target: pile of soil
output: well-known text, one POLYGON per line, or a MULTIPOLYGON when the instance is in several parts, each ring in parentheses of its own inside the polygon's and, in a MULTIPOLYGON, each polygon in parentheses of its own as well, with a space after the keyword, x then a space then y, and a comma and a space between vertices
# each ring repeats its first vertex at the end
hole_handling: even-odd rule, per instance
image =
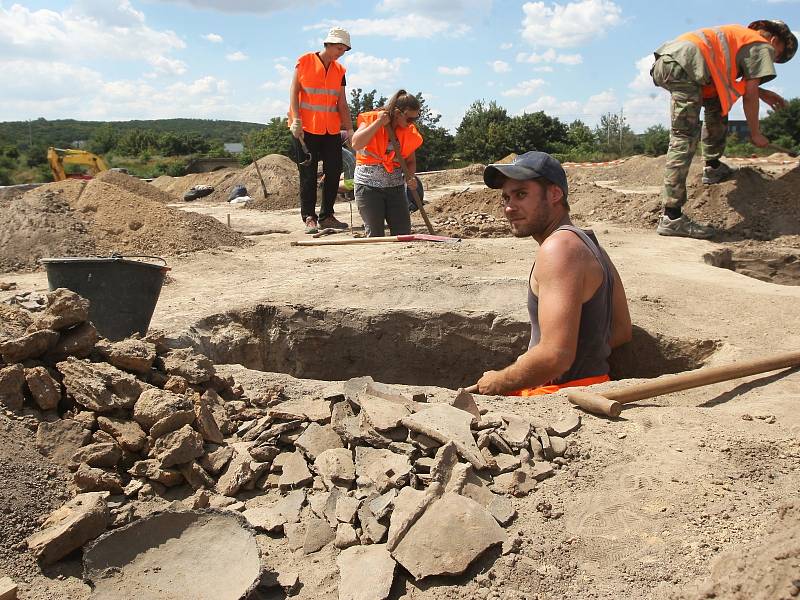
POLYGON ((463 168, 446 170, 419 176, 426 189, 430 187, 464 183, 464 184, 475 181, 483 182, 483 172, 486 165, 478 164, 473 164, 463 168))
POLYGON ((138 178, 120 172, 108 170, 101 173, 95 178, 105 183, 116 186, 135 195, 155 201, 165 203, 175 202, 178 198, 174 195, 158 188, 138 178))
POLYGON ((210 185, 215 188, 221 185, 223 181, 235 176, 241 172, 241 169, 224 168, 213 172, 189 174, 181 177, 172 177, 167 175, 161 176, 153 180, 150 184, 170 194, 175 197, 171 201, 181 201, 184 193, 194 186, 199 185, 210 185))
POLYGON ((212 201, 226 202, 232 189, 236 185, 245 185, 249 196, 254 199, 247 204, 247 208, 267 211, 297 207, 299 195, 299 177, 296 163, 284 155, 272 154, 258 159, 258 165, 269 195, 265 197, 255 164, 250 164, 234 176, 226 179, 218 185, 208 199, 212 201))
POLYGON ((478 188, 470 187, 463 191, 449 193, 432 201, 427 209, 430 218, 439 234, 465 238, 486 237, 505 237, 510 235, 508 225, 499 200, 499 191, 482 187, 478 188))
POLYGON ((43 185, 14 200, 0 202, 3 214, 9 216, 0 222, 0 272, 37 269, 40 257, 106 255, 115 252, 130 255, 142 254, 168 256, 222 246, 243 246, 250 243, 243 235, 230 229, 212 217, 179 211, 149 197, 136 194, 124 188, 98 178, 87 182, 72 180, 43 185))

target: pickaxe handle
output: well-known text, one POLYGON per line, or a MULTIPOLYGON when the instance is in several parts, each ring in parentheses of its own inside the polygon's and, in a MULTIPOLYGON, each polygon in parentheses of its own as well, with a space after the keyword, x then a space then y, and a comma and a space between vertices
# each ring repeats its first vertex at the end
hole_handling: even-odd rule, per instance
POLYGON ((568 391, 568 399, 574 404, 592 413, 615 417, 619 416, 622 405, 668 393, 694 388, 775 370, 800 366, 800 351, 793 351, 759 359, 743 361, 723 366, 703 368, 692 371, 665 376, 643 383, 614 389, 601 393, 588 391, 584 388, 568 391))
MULTIPOLYGON (((395 149, 395 157, 398 161, 407 180, 411 178, 412 176, 405 160, 400 151, 400 145, 390 122, 385 128, 392 143, 395 149)), ((430 234, 435 236, 435 231, 427 215, 422 202, 416 189, 409 186, 416 204, 430 234)))

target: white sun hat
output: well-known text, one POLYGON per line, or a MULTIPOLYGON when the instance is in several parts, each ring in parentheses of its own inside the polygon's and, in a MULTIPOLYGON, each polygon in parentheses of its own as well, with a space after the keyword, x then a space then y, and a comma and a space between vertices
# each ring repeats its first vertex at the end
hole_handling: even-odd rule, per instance
POLYGON ((329 33, 323 43, 340 44, 344 44, 349 50, 351 49, 350 34, 343 28, 334 27, 330 29, 329 33))

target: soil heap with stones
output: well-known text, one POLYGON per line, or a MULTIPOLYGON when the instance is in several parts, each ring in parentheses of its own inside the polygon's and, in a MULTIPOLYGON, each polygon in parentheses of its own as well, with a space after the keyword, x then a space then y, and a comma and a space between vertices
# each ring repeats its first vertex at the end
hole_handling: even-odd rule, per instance
POLYGON ((89 181, 68 180, 37 187, 18 197, 0 201, 0 211, 5 216, 0 223, 0 272, 37 269, 40 257, 108 255, 115 252, 125 255, 149 255, 170 256, 222 246, 243 246, 251 243, 244 237, 210 216, 184 212, 165 206, 167 194, 123 173, 109 172, 89 181))
MULTIPOLYGON (((518 553, 523 540, 503 531, 517 516, 509 497, 527 495, 573 458, 566 436, 581 425, 577 414, 553 424, 480 409, 471 395, 462 391, 446 402, 429 403, 425 394, 408 395, 362 376, 324 394, 289 397, 281 385, 249 394, 231 378, 219 377, 212 362, 190 349, 173 349, 158 335, 115 342, 100 339, 88 318, 88 302, 66 289, 49 293, 47 308, 37 314, 5 305, 0 333, 0 402, 7 416, 36 431, 36 446, 43 455, 72 473, 69 490, 75 496, 47 518, 37 532, 27 527, 2 532, 16 548, 24 543, 43 566, 60 561, 106 531, 128 526, 159 511, 211 509, 239 511, 253 528, 266 534, 286 536, 289 547, 299 556, 312 555, 331 544, 338 550, 340 598, 387 598, 398 570, 417 580, 431 576, 460 574, 490 547, 501 544, 503 553, 518 553), (375 567, 365 573, 364 560, 375 567)), ((298 573, 280 573, 268 580, 289 590, 303 583, 298 573)))

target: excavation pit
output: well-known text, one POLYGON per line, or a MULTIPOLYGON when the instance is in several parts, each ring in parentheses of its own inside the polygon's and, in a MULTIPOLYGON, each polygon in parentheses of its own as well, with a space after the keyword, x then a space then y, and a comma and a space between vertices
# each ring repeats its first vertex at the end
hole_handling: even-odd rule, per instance
POLYGON ((743 275, 760 280, 781 285, 800 285, 800 254, 795 250, 778 251, 762 249, 737 249, 725 248, 714 252, 706 253, 703 257, 705 263, 716 267, 728 269, 743 275))
MULTIPOLYGON (((186 336, 177 340, 180 345, 191 345, 217 363, 238 363, 255 370, 286 373, 298 378, 335 381, 366 375, 385 383, 438 386, 453 389, 473 384, 485 371, 500 368, 511 363, 527 349, 530 323, 487 313, 432 312, 400 310, 376 313, 359 308, 327 310, 295 305, 260 305, 252 309, 215 315, 198 322, 186 336)), ((700 368, 718 347, 714 340, 678 339, 651 332, 635 326, 632 342, 614 351, 610 359, 613 379, 646 378, 700 368)))

